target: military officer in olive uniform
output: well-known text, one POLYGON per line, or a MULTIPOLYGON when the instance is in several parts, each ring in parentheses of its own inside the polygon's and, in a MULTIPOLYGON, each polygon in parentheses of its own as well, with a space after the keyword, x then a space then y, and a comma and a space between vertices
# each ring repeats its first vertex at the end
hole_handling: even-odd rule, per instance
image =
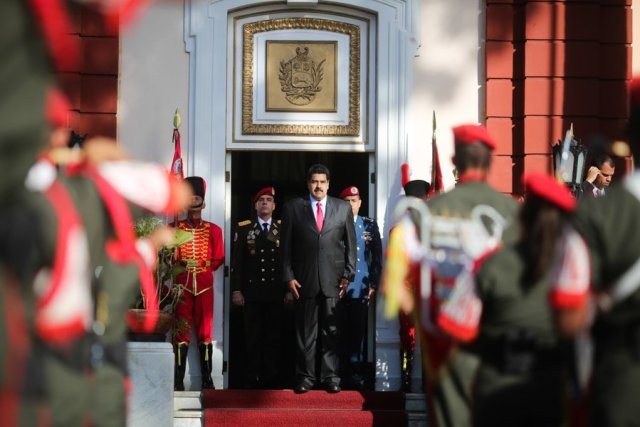
POLYGON ((348 284, 345 296, 340 300, 341 308, 342 322, 340 346, 341 364, 341 386, 346 389, 359 389, 363 387, 366 375, 364 370, 366 361, 368 308, 377 291, 381 273, 382 248, 379 230, 375 221, 371 218, 358 215, 362 201, 358 187, 349 186, 340 193, 339 197, 351 204, 354 220, 356 235, 356 244, 357 254, 355 279, 348 284))
POLYGON ((0 301, 11 323, 0 322, 0 364, 3 374, 0 380, 0 405, 3 409, 3 425, 52 425, 56 426, 95 425, 124 425, 126 421, 126 326, 124 313, 138 286, 136 279, 142 263, 133 238, 124 245, 114 228, 126 233, 131 231, 127 204, 99 168, 80 166, 73 176, 56 177, 55 167, 42 176, 46 182, 34 183, 30 174, 38 152, 47 148, 52 131, 50 125, 65 126, 68 104, 60 106, 61 91, 56 90, 55 71, 74 69, 80 56, 78 43, 68 36, 73 32, 66 2, 27 2, 20 0, 7 0, 0 3, 0 27, 2 31, 0 86, 4 89, 0 105, 0 161, 4 176, 0 185, 0 241, 0 301), (111 255, 119 258, 108 269, 105 242, 110 238, 111 255), (99 278, 92 274, 98 265, 105 266, 99 278), (108 208, 118 203, 118 215, 108 208), (60 112, 65 116, 64 124, 59 124, 60 112), (112 196, 105 196, 103 189, 109 190, 112 196))
POLYGON ((482 303, 482 313, 475 345, 481 360, 474 388, 473 426, 559 426, 565 423, 565 396, 569 342, 559 338, 554 328, 553 313, 547 301, 551 286, 549 273, 558 254, 557 236, 562 234, 576 203, 568 188, 549 175, 532 173, 525 176, 526 199, 520 213, 521 237, 515 244, 506 245, 483 264, 476 278, 476 292, 482 303))
MULTIPOLYGON (((640 230, 637 223, 640 212, 640 172, 637 160, 635 170, 620 183, 607 189, 607 198, 582 198, 573 219, 574 227, 584 240, 583 245, 571 243, 555 278, 556 288, 551 301, 557 311, 559 328, 564 334, 577 335, 588 328, 595 347, 592 376, 590 383, 589 426, 624 426, 637 425, 640 418, 640 407, 637 396, 640 391, 640 230), (596 306, 595 319, 590 323, 591 311, 596 306)), ((634 159, 640 159, 640 80, 636 77, 630 84, 629 146, 634 159)))
POLYGON ((253 200, 257 215, 255 220, 248 220, 240 222, 234 238, 234 248, 231 275, 232 303, 243 307, 247 359, 245 386, 249 388, 280 388, 278 367, 280 362, 281 335, 285 289, 281 279, 280 244, 280 221, 274 220, 273 213, 276 207, 275 200, 275 188, 267 187, 257 192, 253 200))
MULTIPOLYGON (((439 195, 426 202, 432 216, 467 219, 475 207, 481 205, 486 205, 494 209, 502 218, 502 225, 505 229, 502 238, 504 242, 514 242, 518 235, 516 222, 518 207, 517 202, 494 189, 486 182, 491 163, 492 153, 496 146, 494 139, 482 125, 468 124, 453 128, 455 148, 453 162, 460 174, 458 183, 453 190, 439 195)), ((471 425, 471 415, 469 406, 472 382, 478 363, 477 358, 468 352, 458 349, 453 353, 454 342, 438 332, 434 333, 423 329, 422 334, 423 355, 426 359, 428 388, 433 388, 433 405, 434 409, 432 422, 439 427, 450 426, 462 427, 471 425)), ((449 293, 452 282, 441 281, 436 275, 433 280, 429 305, 432 309, 430 315, 434 324, 439 312, 439 307, 449 293)), ((494 232, 491 225, 485 224, 488 234, 494 232)))

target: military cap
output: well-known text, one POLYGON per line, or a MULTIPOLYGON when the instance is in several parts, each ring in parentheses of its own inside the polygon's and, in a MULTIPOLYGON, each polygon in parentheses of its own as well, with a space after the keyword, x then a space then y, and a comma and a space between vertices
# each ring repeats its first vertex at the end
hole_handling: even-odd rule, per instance
POLYGON ((186 177, 185 179, 192 189, 194 194, 203 198, 204 199, 206 191, 206 181, 201 177, 196 176, 186 177))
POLYGON ((275 188, 270 186, 271 187, 266 187, 261 189, 255 194, 253 200, 255 204, 261 196, 266 195, 275 196, 275 188))
POLYGON ((344 199, 345 197, 352 196, 358 196, 360 195, 359 190, 357 187, 352 185, 347 187, 340 193, 339 198, 344 199))
POLYGON ((403 163, 401 166, 401 182, 406 196, 413 196, 419 198, 424 198, 430 189, 430 184, 426 180, 427 175, 422 165, 427 164, 423 162, 420 162, 417 168, 411 167, 410 163, 403 163), (417 174, 414 169, 418 169, 417 174))
POLYGON ((568 188, 552 176, 540 173, 527 173, 523 179, 526 190, 528 194, 532 194, 553 204, 564 211, 571 212, 576 209, 576 201, 568 188))
POLYGON ((496 142, 483 125, 477 124, 467 124, 463 125, 460 125, 453 128, 454 139, 455 143, 466 144, 470 144, 478 142, 482 142, 492 150, 496 149, 496 142))

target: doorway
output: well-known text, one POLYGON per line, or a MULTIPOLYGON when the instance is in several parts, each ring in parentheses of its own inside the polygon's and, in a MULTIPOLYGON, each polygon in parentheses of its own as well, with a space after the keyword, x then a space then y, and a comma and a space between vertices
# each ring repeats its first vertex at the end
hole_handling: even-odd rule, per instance
MULTIPOLYGON (((276 190, 276 208, 274 219, 280 219, 284 204, 291 199, 307 194, 306 183, 306 172, 311 165, 321 163, 328 167, 331 173, 329 195, 336 197, 346 186, 355 185, 360 189, 363 202, 359 214, 368 217, 370 207, 369 186, 371 181, 370 160, 372 153, 335 152, 265 151, 233 151, 231 155, 231 242, 239 222, 256 218, 252 200, 254 195, 259 189, 269 186, 274 186, 276 190)), ((226 294, 225 301, 229 302, 228 357, 228 388, 242 388, 244 380, 245 352, 242 308, 230 305, 230 296, 226 294)), ((281 383, 284 388, 292 388, 294 379, 295 350, 293 308, 285 308, 281 329, 282 337, 282 348, 280 365, 281 383)), ((370 321, 368 336, 372 337, 373 328, 370 321)), ((368 359, 373 361, 373 355, 369 354, 368 359)))

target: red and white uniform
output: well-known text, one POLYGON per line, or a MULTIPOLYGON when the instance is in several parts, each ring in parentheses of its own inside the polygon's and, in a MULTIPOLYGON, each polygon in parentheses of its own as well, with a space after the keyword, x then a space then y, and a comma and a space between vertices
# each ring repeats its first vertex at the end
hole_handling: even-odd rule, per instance
POLYGON ((185 289, 176 308, 176 319, 177 323, 175 339, 177 343, 189 343, 190 328, 196 327, 196 337, 200 343, 210 343, 212 339, 213 313, 213 297, 214 271, 224 263, 224 248, 221 228, 210 222, 201 220, 198 224, 192 224, 188 219, 177 222, 176 228, 186 231, 194 236, 193 240, 180 246, 176 250, 176 260, 196 260, 197 266, 190 262, 187 271, 178 275, 175 281, 185 289))

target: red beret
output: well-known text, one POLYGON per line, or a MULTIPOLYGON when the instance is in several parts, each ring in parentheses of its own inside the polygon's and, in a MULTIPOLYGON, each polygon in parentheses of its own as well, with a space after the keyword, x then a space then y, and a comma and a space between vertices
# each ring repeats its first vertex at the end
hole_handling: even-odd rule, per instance
POLYGON ((275 188, 273 187, 266 187, 260 190, 254 195, 254 199, 253 200, 255 204, 261 196, 266 195, 275 196, 275 188))
POLYGON ((492 150, 496 149, 496 143, 485 127, 483 125, 475 124, 465 124, 453 128, 453 131, 455 143, 463 143, 469 144, 477 142, 482 142, 492 150))
POLYGON ((359 196, 359 191, 357 187, 355 186, 348 186, 340 193, 339 198, 344 199, 345 197, 352 196, 359 196))
POLYGON ((552 176, 540 173, 527 173, 523 180, 527 192, 545 200, 568 212, 574 211, 576 205, 576 201, 568 188, 552 176))

